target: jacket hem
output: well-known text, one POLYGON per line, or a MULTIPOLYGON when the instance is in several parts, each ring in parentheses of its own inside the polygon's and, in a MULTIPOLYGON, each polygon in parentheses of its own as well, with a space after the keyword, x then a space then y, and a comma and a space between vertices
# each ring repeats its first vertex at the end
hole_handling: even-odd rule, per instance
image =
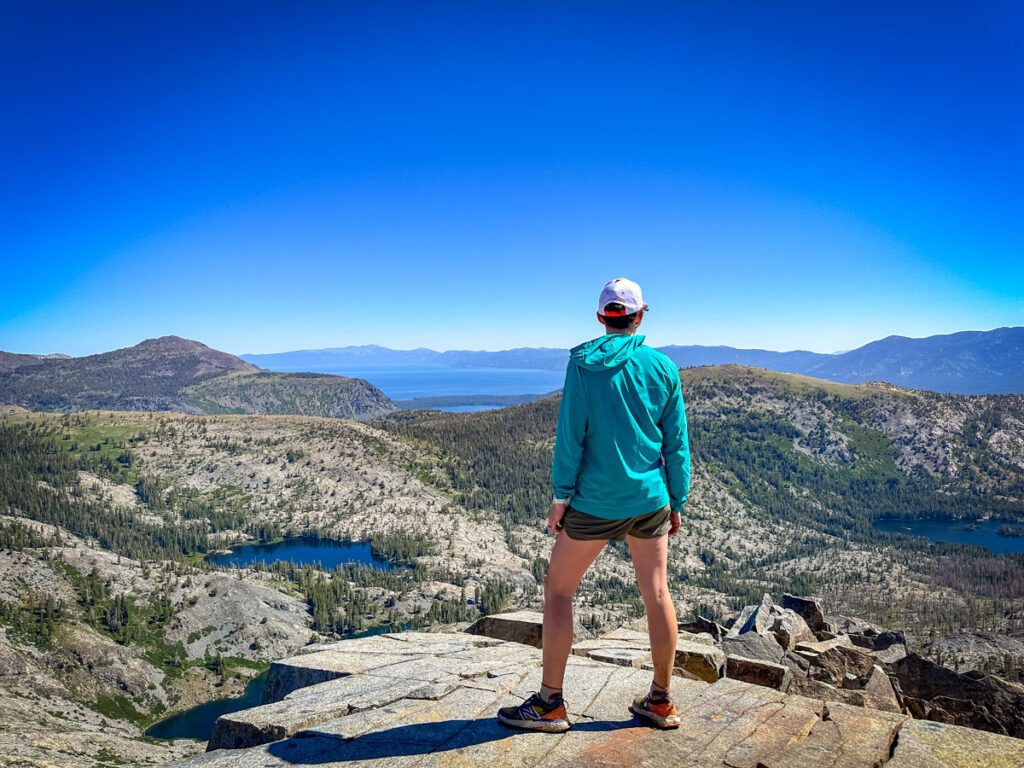
POLYGON ((572 508, 593 516, 613 520, 622 520, 648 514, 664 507, 669 504, 669 497, 667 493, 626 507, 619 506, 609 507, 573 497, 569 503, 572 508))

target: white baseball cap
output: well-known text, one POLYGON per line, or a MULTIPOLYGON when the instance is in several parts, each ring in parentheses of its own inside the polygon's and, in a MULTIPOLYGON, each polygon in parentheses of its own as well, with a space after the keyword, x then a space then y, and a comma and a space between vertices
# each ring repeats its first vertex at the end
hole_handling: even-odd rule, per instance
POLYGON ((600 294, 598 306, 598 313, 604 316, 621 316, 630 315, 649 308, 644 302, 640 286, 636 283, 626 278, 616 278, 605 285, 600 294), (611 303, 617 303, 623 305, 625 309, 606 311, 606 306, 611 303))

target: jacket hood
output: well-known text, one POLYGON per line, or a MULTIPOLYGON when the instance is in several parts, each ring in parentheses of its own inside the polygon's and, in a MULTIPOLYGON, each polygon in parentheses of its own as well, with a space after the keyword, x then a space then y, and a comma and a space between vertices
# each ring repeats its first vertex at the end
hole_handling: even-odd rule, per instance
POLYGON ((601 337, 583 343, 570 350, 570 358, 583 368, 591 370, 605 370, 618 367, 626 363, 644 342, 645 336, 641 335, 607 334, 601 337))

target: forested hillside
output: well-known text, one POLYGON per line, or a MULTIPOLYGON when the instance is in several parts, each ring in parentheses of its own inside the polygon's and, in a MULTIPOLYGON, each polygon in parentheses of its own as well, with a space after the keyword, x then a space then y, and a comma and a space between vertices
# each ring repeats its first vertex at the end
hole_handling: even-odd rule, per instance
POLYGON ((284 416, 189 416, 177 413, 86 412, 70 414, 36 413, 0 407, 0 719, 19 728, 0 732, 0 747, 11 757, 88 765, 166 763, 201 744, 164 745, 141 738, 144 728, 159 718, 217 697, 235 695, 273 659, 289 655, 309 642, 377 627, 406 627, 471 619, 504 606, 515 590, 518 599, 530 599, 537 589, 528 563, 510 553, 498 524, 454 506, 445 494, 419 482, 431 466, 404 445, 352 421, 284 416), (392 563, 390 570, 355 564, 332 569, 289 561, 244 569, 214 567, 203 556, 238 542, 271 542, 299 534, 368 542, 375 557, 392 563))
MULTIPOLYGON (((949 626, 1023 627, 1007 610, 1024 595, 1024 557, 994 557, 981 550, 902 537, 898 540, 871 527, 874 518, 932 516, 971 519, 990 516, 1024 520, 1024 396, 965 397, 904 390, 885 384, 845 385, 737 366, 688 369, 682 372, 694 465, 694 490, 686 517, 687 535, 677 540, 677 585, 694 596, 694 604, 709 598, 724 610, 731 602, 708 594, 754 599, 764 591, 818 591, 835 596, 842 606, 886 621, 933 628, 936 615, 944 612, 949 626)), ((494 509, 514 540, 535 541, 532 533, 548 510, 550 461, 559 395, 514 408, 475 414, 405 413, 389 417, 381 425, 435 453, 446 469, 445 480, 467 508, 494 509)))

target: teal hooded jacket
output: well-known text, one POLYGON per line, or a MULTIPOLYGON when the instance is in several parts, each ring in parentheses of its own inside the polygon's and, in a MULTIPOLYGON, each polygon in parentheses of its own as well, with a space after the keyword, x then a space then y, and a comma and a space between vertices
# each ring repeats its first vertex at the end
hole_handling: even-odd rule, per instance
POLYGON ((644 335, 607 334, 571 349, 556 431, 552 470, 554 498, 570 498, 572 508, 606 519, 624 519, 649 513, 670 504, 673 511, 682 511, 690 488, 690 457, 686 419, 678 369, 666 355, 643 345, 644 335))

